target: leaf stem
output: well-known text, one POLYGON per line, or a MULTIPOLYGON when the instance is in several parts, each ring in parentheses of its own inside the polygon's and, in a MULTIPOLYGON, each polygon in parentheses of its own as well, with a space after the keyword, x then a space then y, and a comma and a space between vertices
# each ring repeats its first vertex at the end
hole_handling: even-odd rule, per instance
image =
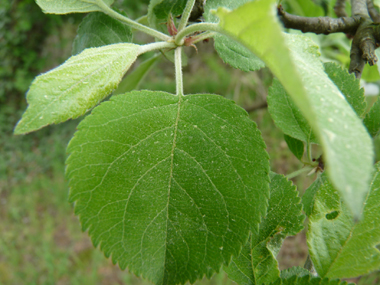
POLYGON ((179 31, 183 30, 186 26, 194 5, 196 0, 188 0, 186 4, 186 6, 182 14, 180 22, 178 27, 178 31, 179 31))
POLYGON ((97 0, 97 5, 101 8, 104 13, 127 24, 134 29, 141 31, 147 34, 164 41, 168 41, 172 38, 156 30, 150 28, 126 17, 118 13, 112 9, 101 0, 97 0))
POLYGON ((312 153, 312 147, 310 142, 307 142, 306 145, 307 158, 309 163, 312 163, 313 162, 312 153))
POLYGON ((180 46, 184 44, 184 38, 187 36, 196 32, 203 31, 212 31, 222 33, 222 30, 217 23, 198 23, 189 26, 178 32, 178 33, 175 38, 175 43, 179 46, 180 46))
POLYGON ((181 52, 182 48, 181 47, 177 47, 175 51, 175 67, 176 85, 176 94, 179 96, 183 96, 183 76, 182 71, 181 52))
POLYGON ((305 167, 304 167, 287 175, 286 174, 286 178, 290 179, 295 177, 301 174, 307 172, 309 172, 315 167, 307 166, 305 167))
POLYGON ((151 51, 165 49, 172 49, 176 47, 176 46, 174 43, 170 42, 156 42, 152 43, 143 45, 140 46, 140 50, 139 54, 145 53, 151 51))
POLYGON ((194 44, 206 39, 210 38, 215 36, 217 34, 214 32, 205 32, 203 33, 198 35, 194 37, 192 43, 194 44))

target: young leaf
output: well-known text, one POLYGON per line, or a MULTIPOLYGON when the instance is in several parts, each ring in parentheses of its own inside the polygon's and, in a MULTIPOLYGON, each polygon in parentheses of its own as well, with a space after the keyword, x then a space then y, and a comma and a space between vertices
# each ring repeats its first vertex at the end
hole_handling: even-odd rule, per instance
POLYGON ((70 181, 70 200, 75 202, 75 211, 79 216, 84 229, 88 229, 95 246, 100 245, 101 250, 123 269, 128 266, 131 271, 147 278, 157 284, 174 284, 192 282, 206 274, 209 278, 213 272, 218 271, 222 263, 228 263, 232 255, 238 255, 243 245, 247 242, 249 231, 256 231, 261 218, 266 213, 266 205, 269 194, 269 164, 264 142, 254 122, 249 119, 245 111, 228 100, 216 95, 197 95, 177 96, 163 92, 137 91, 128 94, 118 95, 103 103, 81 122, 75 135, 68 147, 67 176, 70 181))
POLYGON ((79 26, 77 34, 73 44, 73 48, 72 55, 78 54, 87 48, 96 47, 118 43, 127 43, 132 41, 132 33, 131 28, 127 25, 103 13, 97 12, 89 14, 85 17, 79 26))
POLYGON ((37 77, 33 82, 27 94, 28 107, 15 129, 15 134, 23 134, 31 132, 53 123, 59 123, 67 120, 71 118, 76 118, 84 114, 96 105, 115 89, 123 76, 136 59, 140 51, 140 46, 132 44, 123 43, 94 48, 87 49, 78 55, 70 58, 62 65, 48 72, 37 77))
POLYGON ((279 278, 279 271, 276 256, 281 247, 283 239, 288 235, 294 235, 303 229, 303 222, 305 217, 302 213, 302 206, 295 186, 283 176, 278 174, 271 174, 269 207, 267 214, 260 224, 258 233, 253 233, 249 241, 243 249, 239 257, 234 257, 229 266, 223 269, 229 276, 233 280, 241 285, 261 284, 273 281, 279 278))
POLYGON ((330 182, 326 179, 324 179, 315 197, 312 213, 309 217, 309 230, 307 239, 309 247, 309 252, 314 265, 320 277, 338 278, 345 277, 345 278, 354 277, 365 274, 380 268, 380 253, 379 249, 380 239, 380 229, 377 222, 380 218, 380 190, 380 164, 378 163, 370 186, 370 190, 364 202, 364 207, 363 218, 357 223, 353 223, 351 214, 330 182))
POLYGON ((79 13, 84 13, 98 11, 103 11, 99 7, 97 3, 100 1, 104 3, 109 6, 115 1, 113 0, 69 0, 71 1, 65 0, 36 0, 37 4, 40 6, 44 13, 58 14, 79 13))
POLYGON ((363 117, 364 113, 366 109, 366 103, 364 95, 364 89, 360 87, 360 80, 355 78, 355 74, 349 74, 347 69, 343 69, 340 65, 332 62, 324 63, 325 71, 329 77, 335 84, 345 97, 348 102, 352 107, 355 111, 359 117, 363 117))
POLYGON ((281 83, 305 116, 315 132, 323 149, 328 172, 331 179, 356 217, 360 216, 362 203, 368 190, 370 175, 372 171, 373 151, 372 141, 362 123, 333 82, 328 77, 319 59, 318 48, 308 37, 303 36, 283 34, 275 12, 275 0, 257 0, 248 3, 231 12, 224 9, 219 9, 218 14, 221 20, 219 26, 227 33, 239 40, 247 47, 264 61, 281 83))
POLYGON ((304 143, 301 141, 289 136, 285 134, 284 136, 284 140, 285 140, 289 148, 294 155, 301 161, 304 153, 304 143))
POLYGON ((113 93, 113 95, 123 94, 124 93, 129 92, 136 89, 143 80, 147 74, 160 58, 162 54, 156 54, 156 55, 150 58, 138 65, 138 67, 134 70, 122 80, 118 87, 113 93))
POLYGON ((300 141, 308 143, 318 143, 318 140, 315 135, 310 125, 305 117, 300 110, 296 105, 291 97, 287 93, 285 89, 277 79, 274 79, 272 85, 269 89, 267 98, 268 106, 268 110, 271 116, 277 127, 278 127, 287 135, 300 141))
MULTIPOLYGON (((264 62, 262 61, 249 50, 238 42, 227 37, 223 35, 216 35, 214 38, 214 42, 215 48, 222 60, 233 67, 245 71, 253 71, 261 69, 265 66, 264 62)), ((206 21, 213 22, 217 22, 218 18, 211 12, 219 7, 225 7, 229 9, 234 9, 248 2, 250 0, 239 0, 235 1, 219 0, 208 0, 206 3, 204 16, 206 21)))
POLYGON ((366 115, 363 122, 367 129, 370 135, 373 137, 377 136, 380 130, 380 100, 378 99, 371 108, 369 112, 366 115))

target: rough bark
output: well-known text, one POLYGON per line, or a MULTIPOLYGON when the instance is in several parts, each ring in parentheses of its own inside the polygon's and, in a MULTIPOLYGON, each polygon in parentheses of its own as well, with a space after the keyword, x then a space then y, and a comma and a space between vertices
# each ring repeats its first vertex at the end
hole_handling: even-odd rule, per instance
POLYGON ((375 50, 380 44, 380 15, 374 7, 372 0, 351 0, 351 7, 352 17, 347 17, 345 10, 345 0, 337 0, 334 9, 339 18, 323 17, 300 17, 286 13, 281 5, 278 6, 278 14, 285 27, 300 30, 303 32, 312 32, 318 34, 327 34, 341 32, 345 33, 353 38, 350 56, 350 64, 349 71, 355 74, 356 78, 360 78, 364 67, 366 63, 372 65, 376 64, 378 60, 375 54, 375 50))

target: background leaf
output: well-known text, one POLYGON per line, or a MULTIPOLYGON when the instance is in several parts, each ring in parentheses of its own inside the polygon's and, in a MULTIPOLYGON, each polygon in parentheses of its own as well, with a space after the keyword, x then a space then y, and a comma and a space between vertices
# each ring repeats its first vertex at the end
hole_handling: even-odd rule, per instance
POLYGON ((346 205, 341 200, 340 196, 331 183, 325 177, 319 188, 315 198, 312 213, 309 217, 309 230, 307 238, 309 248, 309 252, 316 270, 321 277, 337 278, 346 277, 344 278, 354 277, 365 274, 380 268, 380 254, 378 245, 380 244, 380 229, 377 224, 380 217, 380 164, 378 163, 370 186, 370 190, 364 202, 363 219, 357 223, 353 223, 351 214, 346 205))
MULTIPOLYGON (((267 285, 320 285, 347 285, 347 281, 341 281, 336 279, 334 280, 330 280, 326 278, 317 277, 313 277, 313 276, 308 275, 306 276, 294 276, 287 278, 280 278, 274 282, 273 282, 267 285)), ((351 283, 349 284, 353 285, 355 284, 351 283)))
POLYGON ((33 82, 27 94, 28 107, 15 129, 15 134, 22 134, 37 130, 49 124, 62 122, 72 118, 76 118, 82 115, 95 106, 115 89, 123 76, 136 59, 139 52, 139 46, 132 44, 115 44, 102 47, 86 49, 78 55, 70 58, 62 65, 48 72, 37 77, 33 82))
POLYGON ((304 151, 304 143, 301 141, 291 137, 285 134, 284 137, 284 139, 292 153, 293 153, 301 162, 303 157, 304 151))
POLYGON ((360 216, 362 203, 368 190, 368 186, 372 170, 373 152, 372 141, 362 123, 333 82, 328 77, 318 56, 318 47, 308 38, 303 36, 283 34, 276 15, 276 0, 258 0, 246 4, 231 12, 221 9, 217 10, 221 20, 219 25, 224 31, 240 41, 263 60, 282 84, 306 118, 317 134, 322 147, 328 173, 331 179, 356 217, 360 216))
MULTIPOLYGON (((217 52, 223 61, 228 64, 235 68, 245 71, 253 71, 261 69, 265 66, 264 62, 262 61, 249 50, 240 43, 229 38, 223 35, 217 34, 219 35, 214 36, 214 45, 217 52)), ((235 1, 221 0, 208 0, 206 3, 204 16, 206 21, 213 22, 218 22, 218 17, 211 12, 219 7, 224 7, 230 9, 234 9, 250 1, 248 0, 239 0, 235 1)))
POLYGON ((153 9, 154 12, 157 18, 162 20, 166 20, 168 19, 170 14, 174 17, 180 16, 182 13, 186 5, 187 0, 161 0, 153 9))
POLYGON ((378 98, 377 100, 373 105, 370 110, 366 115, 363 121, 363 122, 371 136, 375 138, 378 134, 380 129, 380 102, 378 98))
POLYGON ((99 12, 94 12, 96 13, 91 13, 84 18, 79 26, 77 34, 73 44, 73 49, 72 53, 73 55, 77 54, 81 52, 86 48, 97 47, 118 43, 125 43, 132 42, 132 33, 131 28, 127 25, 103 13, 99 12))
POLYGON ((364 93, 364 89, 360 87, 360 80, 355 78, 355 74, 349 74, 348 70, 343 68, 339 65, 332 62, 328 62, 324 64, 325 71, 329 77, 335 84, 345 97, 348 102, 352 107, 355 111, 359 117, 363 117, 366 109, 366 103, 364 93))
POLYGON ((305 212, 308 217, 311 215, 313 209, 314 203, 315 198, 317 193, 319 189, 323 183, 323 180, 326 179, 321 177, 321 176, 317 176, 319 177, 306 189, 304 194, 302 197, 303 208, 305 212))
MULTIPOLYGON (((97 0, 36 0, 37 4, 40 6, 44 13, 58 14, 79 13, 84 13, 97 11, 101 11, 97 3, 97 0)), ((110 6, 115 0, 102 0, 106 5, 110 6)))
POLYGON ((239 257, 234 257, 229 266, 224 269, 231 279, 241 285, 262 284, 276 280, 280 274, 276 257, 281 247, 283 239, 288 235, 294 235, 303 229, 303 222, 305 217, 302 213, 302 206, 295 186, 282 175, 271 173, 270 196, 268 210, 266 217, 261 222, 257 233, 253 232, 250 239, 243 249, 239 257))
POLYGON ((70 199, 75 202, 75 212, 79 215, 84 229, 88 229, 94 243, 123 268, 128 267, 133 272, 146 277, 157 284, 174 284, 190 282, 219 270, 222 263, 229 263, 232 254, 237 256, 248 238, 249 230, 257 230, 261 216, 265 214, 269 190, 269 164, 264 142, 254 122, 249 119, 247 113, 231 101, 215 95, 189 95, 181 97, 163 92, 142 91, 115 96, 95 109, 92 114, 83 120, 68 147, 67 176, 70 181, 70 199))
POLYGON ((267 98, 268 106, 268 110, 273 120, 278 128, 279 128, 287 135, 298 140, 308 143, 318 143, 318 140, 306 118, 290 96, 288 94, 284 88, 281 84, 278 79, 274 79, 272 85, 269 89, 267 98))
POLYGON ((152 69, 159 60, 161 56, 161 54, 157 54, 152 57, 146 60, 140 64, 129 74, 122 80, 118 87, 113 93, 113 95, 123 94, 124 93, 129 92, 138 88, 139 84, 143 81, 148 72, 152 69))

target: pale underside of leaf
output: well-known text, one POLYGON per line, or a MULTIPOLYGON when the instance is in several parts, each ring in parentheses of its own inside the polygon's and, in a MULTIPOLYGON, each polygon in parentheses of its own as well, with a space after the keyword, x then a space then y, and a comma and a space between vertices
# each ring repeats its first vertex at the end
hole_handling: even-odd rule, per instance
POLYGON ((318 48, 309 38, 301 36, 284 34, 277 18, 275 5, 277 1, 271 0, 258 0, 246 4, 231 12, 221 9, 217 10, 220 20, 219 26, 228 34, 240 41, 255 54, 263 60, 279 80, 302 112, 317 135, 323 149, 328 172, 331 179, 356 217, 360 216, 362 202, 367 192, 373 165, 373 148, 371 140, 361 121, 354 112, 338 89, 328 77, 319 59, 318 48))
POLYGON ((353 223, 351 214, 330 182, 326 179, 321 183, 313 203, 313 208, 311 216, 309 218, 309 226, 308 239, 309 251, 315 267, 319 275, 323 277, 338 278, 345 278, 363 275, 380 268, 380 253, 378 246, 380 243, 380 230, 379 226, 380 214, 380 164, 376 164, 377 169, 373 176, 373 179, 370 185, 370 190, 364 202, 364 207, 363 218, 357 223, 353 223))
POLYGON ((28 107, 15 129, 15 134, 22 134, 37 130, 49 124, 62 122, 72 118, 76 118, 82 115, 95 106, 115 89, 123 76, 136 59, 139 52, 140 46, 132 44, 117 44, 96 48, 87 49, 78 55, 72 57, 60 66, 48 72, 37 77, 33 82, 27 94, 28 107))
POLYGON ((44 13, 58 14, 79 13, 84 13, 97 11, 101 11, 97 3, 102 2, 109 6, 115 1, 113 0, 37 0, 37 4, 40 6, 44 13))
POLYGON ((209 278, 224 263, 228 263, 232 255, 237 255, 247 240, 249 231, 257 227, 261 217, 265 212, 268 195, 268 158, 262 138, 254 123, 250 121, 245 111, 220 96, 212 95, 191 95, 180 97, 162 92, 141 91, 117 96, 99 106, 78 126, 79 130, 68 146, 67 176, 70 180, 70 199, 76 202, 75 210, 79 215, 84 229, 88 229, 94 243, 123 268, 128 267, 132 272, 145 277, 157 284, 174 284, 192 282, 206 274, 209 278))

